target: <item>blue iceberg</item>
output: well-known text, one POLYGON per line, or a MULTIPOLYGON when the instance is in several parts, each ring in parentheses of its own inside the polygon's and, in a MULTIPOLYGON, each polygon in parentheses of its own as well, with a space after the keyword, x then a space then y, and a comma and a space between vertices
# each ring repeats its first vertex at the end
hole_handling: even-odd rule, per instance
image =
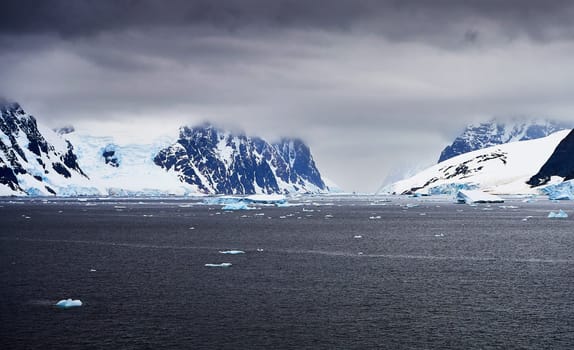
POLYGON ((452 195, 456 194, 459 190, 471 190, 478 189, 478 186, 476 184, 468 183, 449 183, 433 187, 428 190, 428 195, 452 195))
POLYGON ((56 303, 56 306, 60 308, 64 308, 65 309, 75 307, 79 307, 83 305, 82 301, 78 299, 77 300, 69 299, 63 299, 56 303))
POLYGON ((574 200, 574 181, 570 180, 571 181, 566 181, 561 183, 547 186, 541 189, 541 193, 542 192, 547 195, 550 200, 574 200))
POLYGON ((568 218, 568 214, 562 210, 561 209, 557 212, 555 212, 551 211, 548 215, 548 218, 568 218))
POLYGON ((231 203, 227 204, 222 207, 222 210, 252 210, 256 208, 249 207, 245 202, 234 202, 236 203, 231 203))

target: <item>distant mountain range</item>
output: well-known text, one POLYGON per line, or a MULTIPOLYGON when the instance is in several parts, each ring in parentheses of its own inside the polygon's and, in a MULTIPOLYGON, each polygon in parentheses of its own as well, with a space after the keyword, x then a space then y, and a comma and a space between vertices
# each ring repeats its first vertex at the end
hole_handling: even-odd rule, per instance
POLYGON ((517 119, 505 122, 501 122, 494 120, 483 123, 470 125, 454 140, 452 144, 446 147, 441 153, 438 161, 439 163, 459 155, 473 151, 511 142, 536 139, 544 137, 561 130, 571 129, 574 128, 574 123, 567 124, 567 123, 543 120, 532 120, 517 119))
POLYGON ((537 121, 538 122, 517 122, 505 124, 493 122, 470 126, 448 147, 442 152, 439 163, 413 176, 386 187, 383 191, 398 194, 429 194, 452 193, 462 188, 479 188, 493 193, 506 194, 539 193, 540 186, 563 182, 574 178, 574 136, 572 131, 561 123, 537 121))
POLYGON ((72 126, 53 131, 40 125, 16 103, 3 103, 0 107, 0 195, 62 195, 66 196, 87 195, 184 195, 188 194, 325 193, 330 189, 324 182, 308 147, 299 139, 284 139, 277 143, 271 144, 260 138, 227 132, 207 124, 197 127, 181 127, 178 141, 133 145, 119 145, 112 137, 97 137, 78 134, 72 126))

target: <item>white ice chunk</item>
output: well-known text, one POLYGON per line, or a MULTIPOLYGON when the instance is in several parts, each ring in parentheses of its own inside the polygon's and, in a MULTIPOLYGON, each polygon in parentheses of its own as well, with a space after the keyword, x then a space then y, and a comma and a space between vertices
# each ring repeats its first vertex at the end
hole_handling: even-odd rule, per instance
POLYGON ((504 201, 502 198, 495 195, 489 194, 479 190, 460 190, 457 194, 456 198, 459 203, 473 204, 474 203, 503 203, 504 201))
POLYGON ((551 211, 548 215, 548 218, 568 218, 568 214, 561 209, 557 212, 555 212, 551 211))
POLYGON ((256 208, 249 207, 246 203, 242 202, 234 202, 236 203, 231 203, 227 204, 222 207, 222 210, 251 210, 256 208))
POLYGON ((219 251, 219 253, 224 254, 236 255, 237 254, 243 254, 246 252, 239 250, 228 250, 226 251, 219 251))
POLYGON ((229 267, 233 265, 230 263, 223 263, 215 264, 209 263, 204 265, 207 267, 229 267))
POLYGON ((361 239, 362 237, 362 235, 354 235, 353 238, 357 239, 361 239))
POLYGON ((66 308, 79 307, 83 305, 82 301, 78 299, 75 300, 71 299, 63 299, 56 303, 56 306, 60 308, 66 308))

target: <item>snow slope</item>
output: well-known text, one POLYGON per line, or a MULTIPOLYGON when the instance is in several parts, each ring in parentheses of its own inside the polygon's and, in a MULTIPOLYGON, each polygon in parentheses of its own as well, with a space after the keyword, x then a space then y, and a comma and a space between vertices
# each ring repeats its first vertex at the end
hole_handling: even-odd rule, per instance
POLYGON ((398 194, 404 194, 417 193, 426 194, 438 188, 476 188, 493 193, 502 194, 517 194, 538 193, 537 189, 531 188, 526 182, 542 167, 552 154, 557 146, 568 134, 571 130, 563 130, 546 137, 527 141, 512 142, 462 154, 435 165, 409 178, 397 182, 385 188, 383 192, 398 194))
POLYGON ((446 147, 442 152, 439 158, 439 163, 446 160, 461 154, 501 144, 512 142, 530 140, 545 137, 557 131, 573 128, 574 124, 569 124, 539 119, 529 120, 519 119, 515 119, 504 122, 499 122, 495 120, 488 122, 477 124, 472 124, 466 127, 462 134, 455 139, 452 144, 446 147))

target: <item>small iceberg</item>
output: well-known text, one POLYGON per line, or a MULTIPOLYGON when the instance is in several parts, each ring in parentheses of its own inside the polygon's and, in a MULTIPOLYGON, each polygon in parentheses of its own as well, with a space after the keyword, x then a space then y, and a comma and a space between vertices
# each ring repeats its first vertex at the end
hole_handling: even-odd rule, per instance
POLYGON ((551 211, 548 215, 548 218, 568 218, 568 214, 562 210, 557 211, 559 212, 555 212, 551 211))
POLYGON ((357 239, 361 239, 362 237, 362 235, 354 235, 353 238, 357 239))
POLYGON ((456 196, 457 203, 475 204, 473 203, 503 203, 504 201, 502 198, 479 190, 459 190, 456 196))
POLYGON ((60 308, 64 308, 65 309, 75 307, 79 307, 83 305, 82 301, 78 299, 75 300, 71 299, 63 299, 56 303, 56 306, 60 308))
POLYGON ((229 267, 233 265, 230 263, 225 263, 215 264, 209 263, 204 265, 207 267, 229 267))
POLYGON ((222 207, 222 210, 252 210, 256 208, 249 207, 246 203, 242 202, 234 202, 236 203, 231 203, 227 204, 222 207))
POLYGON ((239 250, 228 250, 226 251, 219 251, 219 253, 224 254, 236 255, 237 254, 243 254, 246 252, 239 250))

